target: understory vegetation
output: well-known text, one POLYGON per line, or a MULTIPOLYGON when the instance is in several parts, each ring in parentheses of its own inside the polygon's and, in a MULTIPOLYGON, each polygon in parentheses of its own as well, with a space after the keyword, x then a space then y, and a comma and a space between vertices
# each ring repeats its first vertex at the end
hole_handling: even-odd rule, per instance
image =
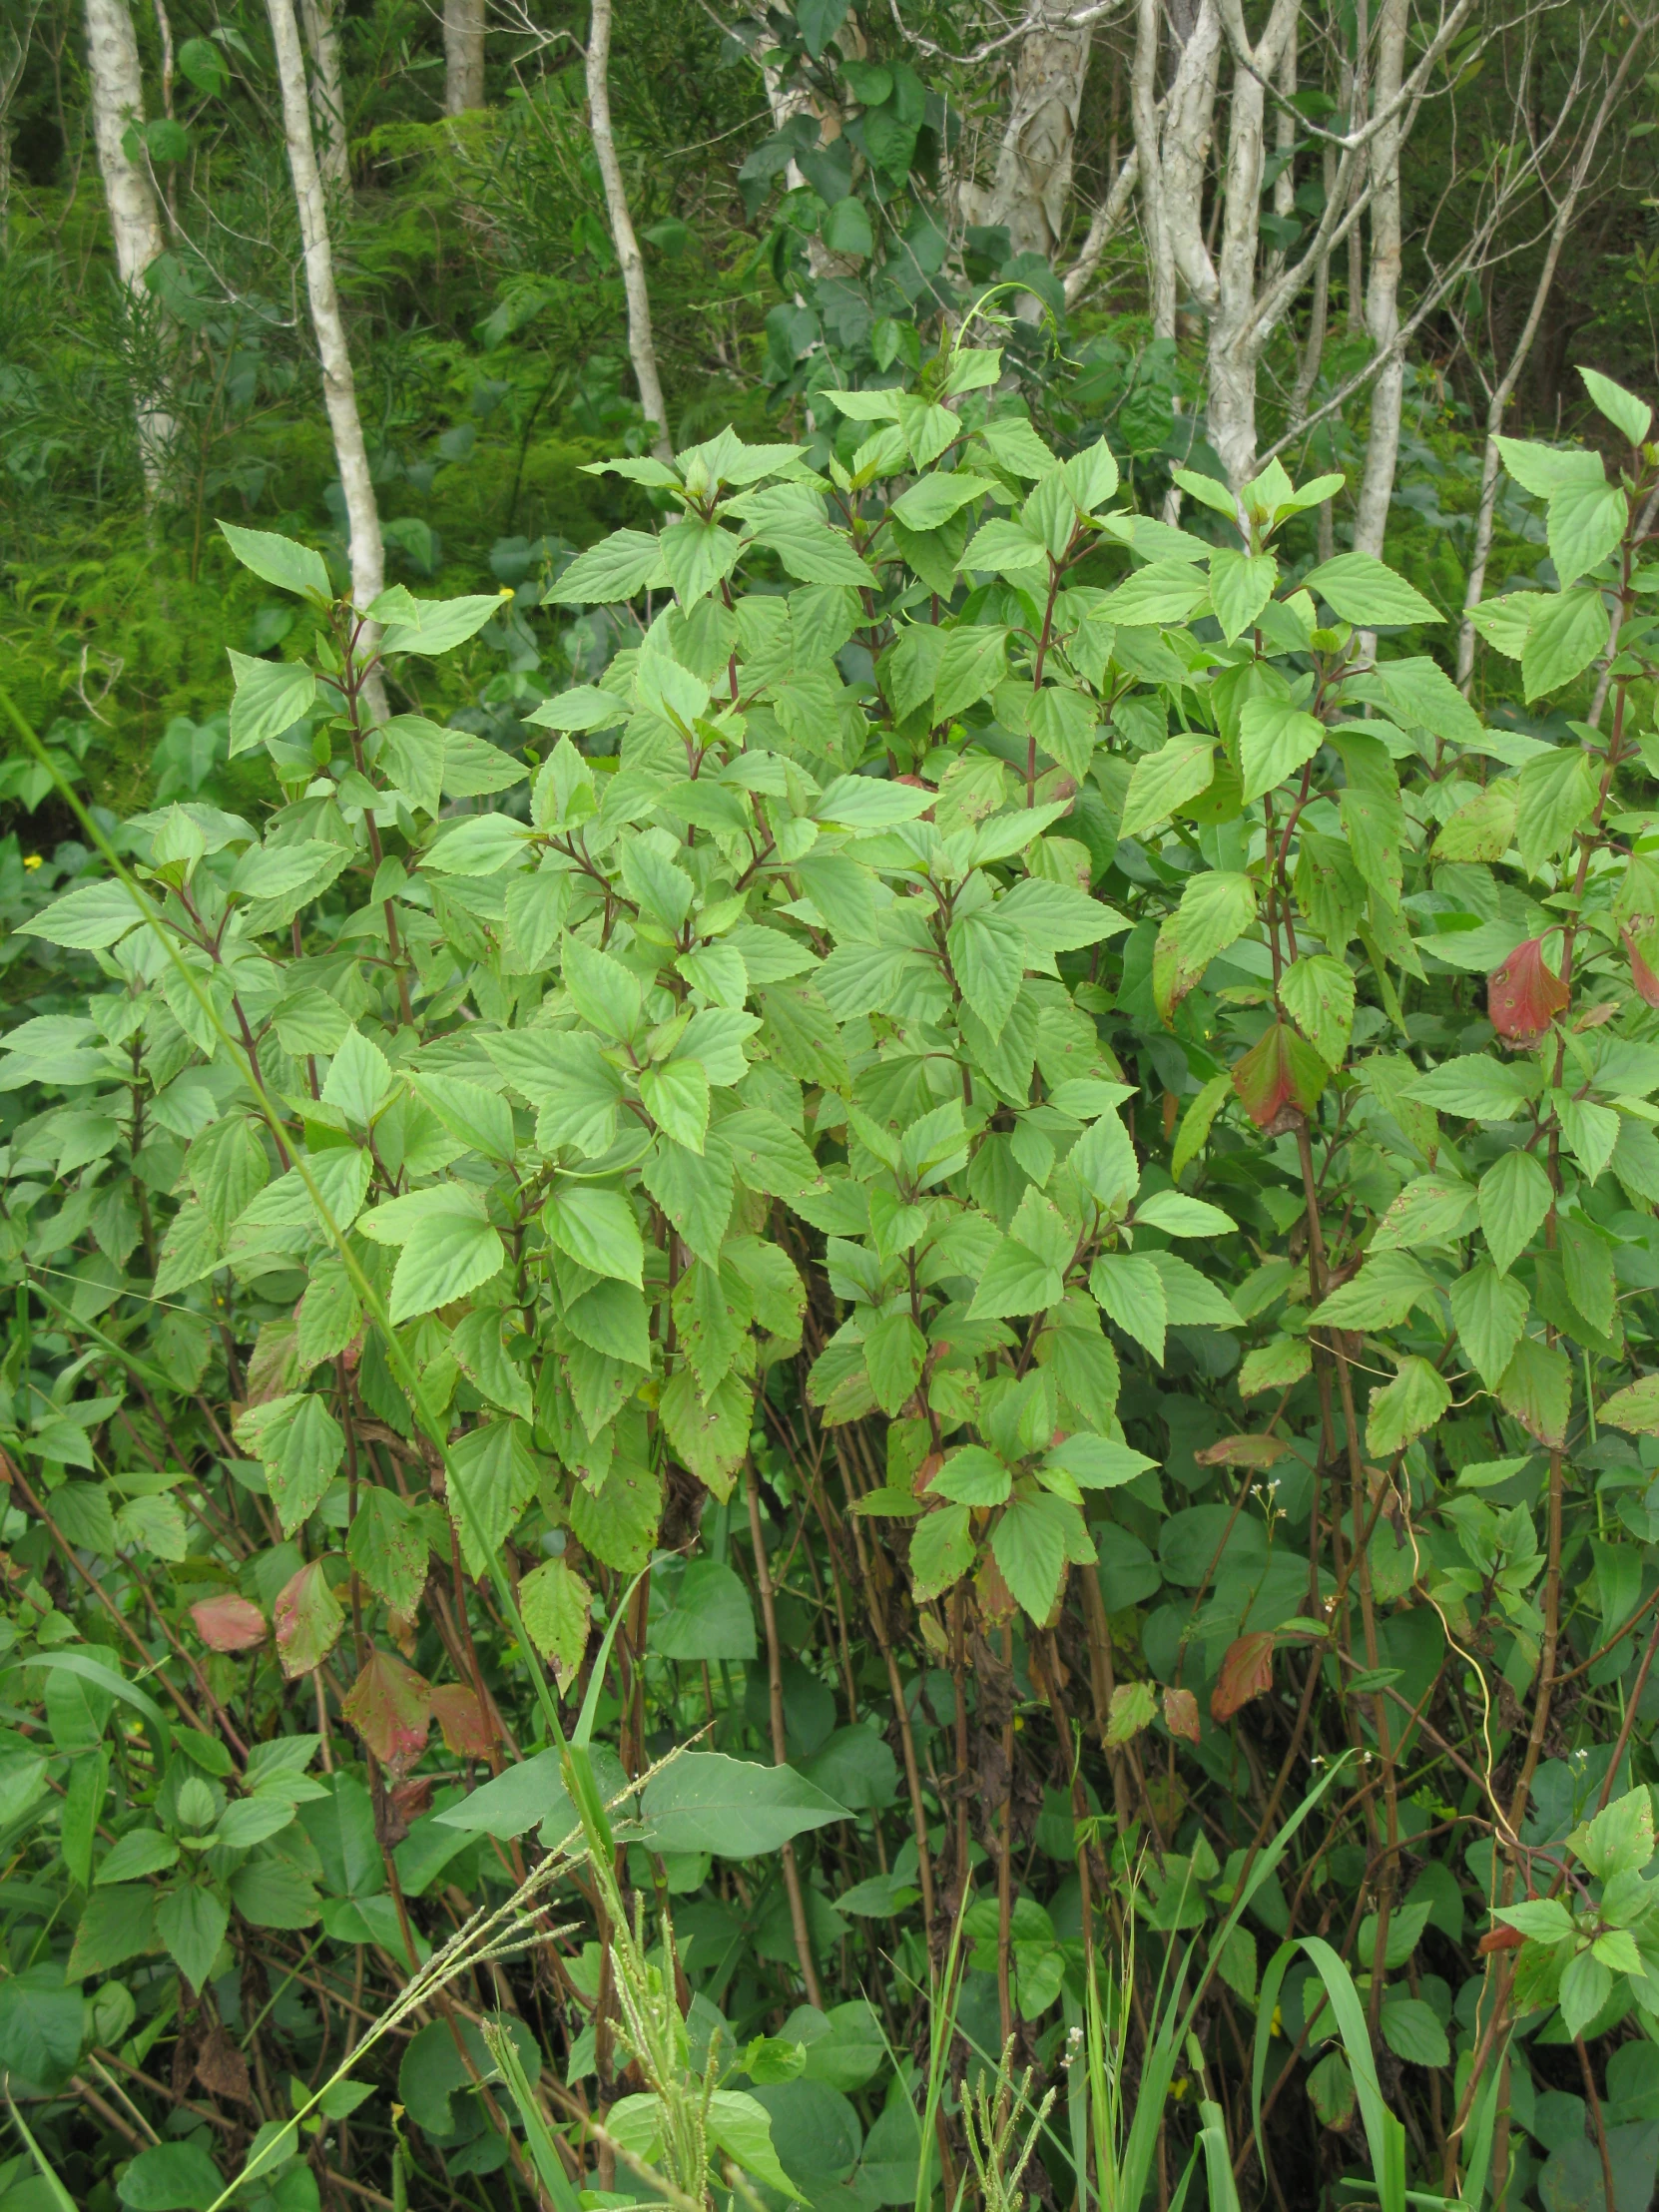
POLYGON ((477 20, 487 96, 450 104, 435 28, 399 7, 308 13, 297 102, 274 65, 292 6, 126 23, 157 112, 97 141, 75 17, 43 0, 1 44, 0 1276, 11 1319, 0 1361, 0 2212, 342 2212, 347 2206, 1139 2212, 1305 2205, 1647 2212, 1659 2173, 1659 463, 1649 302, 1651 24, 1624 16, 1244 12, 866 16, 824 0, 740 26, 670 5, 591 21, 477 20), (1176 124, 1208 23, 1232 59, 1197 245, 1181 238, 1176 124), (1020 88, 1059 39, 1081 40, 1061 184, 1033 192, 1020 88), (160 252, 118 281, 119 174, 152 193, 160 252), (337 268, 355 395, 333 368, 318 242, 337 268))

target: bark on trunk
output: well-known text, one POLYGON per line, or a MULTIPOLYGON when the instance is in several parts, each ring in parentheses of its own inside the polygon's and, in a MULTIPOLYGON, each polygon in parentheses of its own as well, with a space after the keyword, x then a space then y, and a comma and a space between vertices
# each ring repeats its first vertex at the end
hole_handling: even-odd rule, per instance
MULTIPOLYGON (((990 188, 963 187, 962 203, 971 221, 984 226, 1007 228, 1011 255, 1033 254, 1051 263, 1063 235, 1071 189, 1076 131, 1093 36, 1088 22, 1075 22, 1072 8, 1031 0, 1018 45, 1009 109, 990 188)), ((1043 303, 1029 292, 1020 298, 1016 311, 1027 320, 1040 319, 1043 303)))
POLYGON ((586 58, 586 78, 591 133, 603 183, 610 226, 623 280, 627 308, 629 349, 640 399, 657 457, 666 461, 673 455, 654 343, 646 274, 632 222, 616 149, 609 99, 608 72, 612 24, 612 0, 593 0, 586 58))
POLYGON ((1366 304, 1366 327, 1382 364, 1373 387, 1368 446, 1355 523, 1354 549, 1382 557, 1397 462, 1404 379, 1403 352, 1399 345, 1398 289, 1402 256, 1400 161, 1405 116, 1397 101, 1402 83, 1408 0, 1383 0, 1380 12, 1375 101, 1379 116, 1392 107, 1397 112, 1378 130, 1371 147, 1374 185, 1370 211, 1372 254, 1366 304))
POLYGON ((335 0, 300 0, 306 45, 312 65, 310 102, 317 164, 324 183, 331 190, 345 190, 350 181, 335 0))
MULTIPOLYGON (((126 0, 87 0, 88 51, 96 147, 107 199, 119 277, 134 314, 154 316, 158 308, 142 282, 147 270, 164 249, 163 229, 148 167, 129 159, 122 142, 130 125, 144 121, 142 80, 135 34, 126 0)), ((158 392, 143 389, 135 396, 140 462, 148 494, 154 498, 164 487, 168 455, 177 427, 158 392)))
POLYGON ((445 60, 445 114, 455 116, 484 106, 485 0, 444 0, 443 25, 445 60))
POLYGON ((1208 357, 1208 423, 1210 439, 1235 490, 1247 482, 1255 470, 1257 362, 1267 333, 1258 314, 1257 271, 1260 248, 1260 214, 1265 163, 1267 85, 1277 79, 1296 29, 1300 0, 1277 0, 1261 41, 1252 49, 1235 51, 1231 90, 1223 226, 1210 318, 1208 357))
POLYGON ((352 601, 360 611, 384 588, 384 555, 380 524, 355 395, 353 374, 335 282, 323 185, 314 151, 305 67, 292 0, 268 0, 281 97, 284 131, 300 229, 308 302, 321 365, 323 392, 347 515, 352 601))

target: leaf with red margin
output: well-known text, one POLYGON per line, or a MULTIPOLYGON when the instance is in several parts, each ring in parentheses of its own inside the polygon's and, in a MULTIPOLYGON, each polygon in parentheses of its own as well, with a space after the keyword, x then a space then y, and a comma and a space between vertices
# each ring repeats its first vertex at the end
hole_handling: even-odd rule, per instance
POLYGON ((1184 1688, 1166 1688, 1163 1694, 1163 1707, 1165 1723, 1171 1734, 1186 1739, 1196 1746, 1200 1741, 1200 1723, 1196 1697, 1192 1691, 1184 1688))
POLYGON ((1256 1125, 1273 1135, 1293 1125, 1282 1118, 1289 1112, 1313 1113, 1330 1074, 1325 1062, 1289 1023, 1277 1021, 1232 1068, 1233 1087, 1256 1125))
POLYGON ((375 1649, 341 1703, 341 1712, 394 1781, 400 1779, 421 1758, 426 1746, 432 1712, 432 1690, 426 1680, 393 1654, 375 1649))
POLYGON ((301 1568, 277 1595, 273 1610, 276 1645, 284 1675, 290 1680, 314 1670, 335 1646, 345 1618, 324 1573, 325 1560, 318 1559, 301 1568))
POLYGON ((1569 1006, 1570 989, 1543 961, 1543 936, 1523 940, 1488 977, 1488 1015, 1498 1035, 1514 1043, 1532 1043, 1549 1029, 1555 1017, 1569 1006))
POLYGON ((199 1634, 210 1650, 220 1653, 234 1653, 249 1650, 263 1643, 269 1632, 265 1617, 258 1606, 234 1592, 225 1592, 196 1602, 189 1609, 199 1634))
POLYGON ((462 1685, 433 1687, 430 1698, 431 1710, 439 1725, 444 1745, 454 1755, 470 1759, 485 1759, 500 1738, 500 1732, 492 1714, 482 1710, 475 1691, 462 1685))
POLYGON ((1644 957, 1632 932, 1626 928, 1622 933, 1630 963, 1632 986, 1648 1006, 1659 1007, 1659 976, 1644 957))
POLYGON ((1212 1718, 1219 1724, 1225 1724, 1247 1703, 1272 1688, 1272 1661, 1275 1639, 1274 1631, 1255 1631, 1238 1638, 1229 1647, 1224 1657, 1218 1681, 1211 1699, 1212 1718))

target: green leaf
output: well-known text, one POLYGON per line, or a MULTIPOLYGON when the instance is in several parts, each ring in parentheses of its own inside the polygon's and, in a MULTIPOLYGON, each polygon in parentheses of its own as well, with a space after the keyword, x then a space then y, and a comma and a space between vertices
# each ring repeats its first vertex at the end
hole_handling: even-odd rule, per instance
POLYGON ((1231 645, 1253 624, 1269 600, 1278 580, 1278 563, 1271 554, 1249 555, 1223 547, 1212 554, 1209 568, 1211 604, 1227 643, 1231 645))
POLYGON ((1572 1370, 1565 1351, 1523 1336, 1496 1387, 1499 1401, 1538 1441, 1556 1449, 1565 1444, 1572 1392, 1572 1370))
POLYGON ((230 712, 230 755, 234 758, 283 735, 310 712, 316 697, 316 682, 312 670, 303 662, 274 662, 247 656, 228 648, 237 686, 230 712))
POLYGON ((1394 1381, 1372 1393, 1367 1422, 1367 1450, 1376 1458, 1384 1461, 1441 1419, 1451 1404, 1451 1391, 1437 1371, 1424 1359, 1409 1357, 1401 1361, 1394 1381))
POLYGON ((207 2212, 225 2192, 225 2184, 203 2144, 194 2141, 158 2143, 143 2151, 130 2162, 120 2184, 120 2201, 132 2212, 207 2212))
POLYGON ((85 2011, 79 1987, 66 1984, 62 1964, 29 1964, 0 1983, 0 2065, 26 2082, 47 2090, 58 2088, 75 2067, 81 2049, 85 2011))
POLYGON ((1282 1003, 1329 1066, 1339 1067, 1346 1055, 1353 1024, 1356 999, 1356 979, 1345 961, 1330 953, 1302 955, 1282 974, 1279 994, 1282 1003))
POLYGON ((1367 553, 1349 552, 1321 564, 1303 579, 1303 588, 1326 601, 1341 619, 1367 629, 1422 623, 1439 623, 1443 618, 1435 607, 1381 560, 1367 553))
POLYGON ((909 1550, 909 1566, 917 1602, 924 1602, 952 1588, 974 1566, 975 1546, 969 1526, 969 1505, 958 1501, 924 1514, 911 1531, 909 1550))
POLYGON ((1331 734, 1330 743, 1343 762, 1346 782, 1340 801, 1342 825, 1352 855, 1364 880, 1392 904, 1402 881, 1401 841, 1404 834, 1404 817, 1394 765, 1382 739, 1364 736, 1352 726, 1331 734))
POLYGON ((1652 423, 1652 408, 1648 403, 1594 369, 1580 365, 1578 372, 1593 403, 1601 413, 1621 431, 1632 446, 1639 446, 1648 439, 1652 423))
POLYGON ((864 1342, 865 1366, 877 1404, 890 1417, 896 1417, 916 1387, 926 1351, 926 1341, 909 1313, 900 1308, 879 1318, 866 1329, 864 1342))
POLYGON ((215 1891, 192 1883, 175 1889, 159 1900, 156 1911, 156 1931, 186 1980, 195 1990, 204 1987, 229 1926, 229 1906, 215 1891))
POLYGON ((1148 1351, 1155 1364, 1163 1365, 1168 1314, 1167 1299, 1162 1277, 1149 1258, 1104 1253, 1095 1260, 1090 1276, 1090 1291, 1108 1318, 1148 1351))
POLYGON ((1240 716, 1240 748, 1244 799, 1247 804, 1272 791, 1313 758, 1327 739, 1326 727, 1314 716, 1293 706, 1289 700, 1257 697, 1246 702, 1240 716))
POLYGON ((369 1484, 359 1490, 356 1512, 348 1527, 345 1545, 347 1558, 377 1596, 405 1619, 413 1619, 427 1576, 428 1530, 419 1510, 387 1487, 369 1484))
MULTIPOLYGON (((507 1259, 504 1245, 465 1185, 444 1186, 450 1205, 426 1207, 403 1243, 392 1279, 389 1313, 397 1325, 452 1303, 480 1288, 500 1271, 507 1259)), ((364 1219, 365 1229, 390 1210, 389 1206, 364 1219)))
POLYGON ((590 1272, 642 1286, 643 1282, 644 1250, 638 1223, 631 1205, 622 1193, 582 1184, 570 1184, 552 1194, 543 1210, 542 1221, 557 1247, 590 1272))
POLYGON ((1068 1560, 1089 1561, 1094 1554, 1078 1509, 1060 1497, 1042 1493, 1012 1498, 992 1531, 991 1549, 1011 1595, 1033 1622, 1044 1623, 1058 1600, 1068 1560))
POLYGON ((1610 635, 1610 617, 1599 588, 1581 583, 1566 591, 1546 597, 1540 611, 1531 619, 1521 656, 1524 694, 1527 703, 1570 682, 1606 650, 1610 635))
POLYGON ((1152 997, 1161 1017, 1167 1024, 1176 1006, 1201 979, 1211 961, 1235 942, 1256 921, 1257 891, 1253 878, 1238 871, 1205 870, 1190 877, 1178 908, 1162 923, 1155 945, 1152 970, 1152 997))
POLYGON ((103 949, 117 942, 144 918, 144 910, 135 894, 119 878, 88 883, 54 902, 41 913, 15 925, 19 934, 38 936, 51 943, 71 948, 103 949))
MULTIPOLYGON (((217 525, 239 561, 262 580, 326 605, 333 596, 325 565, 319 553, 280 535, 244 528, 221 520, 217 525)), ((207 53, 224 69, 216 48, 203 41, 189 41, 189 47, 207 45, 207 53)))
POLYGON ((1452 1316, 1464 1354, 1487 1389, 1496 1389, 1521 1338, 1528 1309, 1527 1290, 1518 1282, 1483 1260, 1452 1281, 1449 1294, 1452 1316))
POLYGON ((661 1131, 699 1157, 704 1153, 710 1110, 709 1074, 698 1060, 679 1057, 657 1067, 648 1067, 640 1073, 640 1098, 661 1131))
POLYGON ((989 694, 1001 679, 1005 669, 1006 630, 1001 625, 959 625, 946 633, 935 680, 932 719, 935 724, 945 723, 989 694))
POLYGON ((1619 484, 1585 482, 1563 485, 1551 496, 1548 509, 1548 546, 1563 591, 1607 558, 1619 546, 1631 513, 1627 496, 1619 484))
POLYGON ((1328 1296, 1316 1310, 1314 1318, 1317 1326, 1361 1330, 1399 1327, 1414 1307, 1431 1302, 1436 1289, 1432 1279, 1410 1254, 1399 1252, 1372 1252, 1357 1276, 1328 1296))
POLYGON ((710 2137, 726 2157, 767 2186, 792 2199, 799 2193, 781 2164, 774 2145, 772 2116, 758 2098, 740 2090, 715 2090, 709 2098, 707 2124, 710 2137))
POLYGON ((1589 1822, 1576 1828, 1567 1840, 1593 1877, 1604 1882, 1621 1875, 1639 1873, 1651 1863, 1655 1848, 1655 1826, 1651 1796, 1645 1787, 1630 1791, 1598 1812, 1589 1822))
POLYGON ((1553 1191, 1546 1171, 1533 1154, 1517 1148, 1503 1154, 1482 1177, 1478 1189, 1479 1212, 1486 1243, 1499 1274, 1504 1276, 1544 1221, 1553 1202, 1553 1191))
POLYGON ((181 1853, 177 1841, 155 1829, 131 1830, 116 1842, 100 1865, 95 1879, 98 1887, 136 1880, 164 1871, 178 1863, 181 1853))
POLYGON ((454 1475, 448 1506, 460 1536, 463 1558, 472 1575, 484 1574, 536 1489, 538 1470, 525 1423, 509 1419, 493 1421, 473 1430, 449 1446, 454 1475))
POLYGON ((262 1459, 284 1536, 292 1533, 315 1509, 337 1470, 344 1453, 344 1434, 322 1397, 311 1393, 290 1393, 248 1408, 235 1424, 235 1436, 262 1459))
POLYGON ((1575 747, 1563 747, 1528 761, 1518 779, 1515 838, 1528 874, 1539 874, 1543 862, 1557 854, 1594 811, 1598 796, 1598 780, 1587 757, 1575 747))
POLYGON ((657 536, 625 528, 580 555, 563 572, 550 596, 560 604, 614 605, 650 588, 668 588, 670 580, 657 536))
POLYGON ((642 1797, 647 1844, 660 1854, 707 1852, 730 1859, 773 1854, 797 1835, 848 1817, 846 1809, 788 1766, 763 1766, 709 1752, 686 1752, 649 1780, 642 1797))
POLYGON ((1602 1423, 1634 1434, 1659 1434, 1659 1372, 1642 1378, 1611 1394, 1599 1407, 1598 1418, 1602 1423))
POLYGON ((731 1661, 753 1662, 758 1648, 751 1600, 739 1576, 723 1561, 704 1558, 690 1560, 673 1592, 672 1603, 665 1605, 654 1595, 647 1646, 661 1657, 684 1663, 731 1661))
POLYGON ((968 1314, 974 1319, 1024 1315, 1045 1311, 1058 1302, 1064 1291, 1060 1270, 1037 1258, 1022 1244, 1009 1237, 998 1246, 983 1271, 968 1314))
POLYGON ((1406 1096, 1461 1118, 1498 1122, 1512 1119, 1540 1087, 1537 1069, 1529 1063, 1499 1061, 1484 1055, 1471 1054, 1449 1060, 1407 1085, 1406 1096))
POLYGON ((951 923, 946 937, 952 968, 961 993, 975 1014, 994 1032, 1001 1031, 1017 998, 1028 955, 1027 939, 1017 924, 1004 918, 996 906, 963 914, 951 923))
POLYGON ((1118 830, 1120 838, 1139 837, 1164 823, 1210 787, 1215 777, 1215 744, 1211 737, 1178 735, 1157 752, 1141 757, 1132 770, 1118 830))
POLYGON ((1082 949, 1130 926, 1108 905, 1076 886, 1028 874, 1000 896, 992 912, 999 922, 1013 921, 1034 950, 1040 953, 1082 949))
POLYGON ((426 656, 441 656, 474 635, 484 624, 504 610, 506 595, 496 594, 469 596, 437 601, 421 601, 403 593, 393 619, 387 621, 379 646, 383 654, 416 653, 426 656))
POLYGON ((1559 1997, 1562 2020, 1570 2037, 1578 2037, 1612 1994, 1613 1978, 1609 1969, 1585 1949, 1571 1959, 1562 1974, 1559 1997))
MULTIPOLYGON (((562 1693, 578 1675, 589 1639, 592 1592, 586 1581, 562 1558, 546 1559, 522 1579, 517 1596, 525 1627, 539 1652, 552 1663, 562 1693)), ((652 1620, 653 1636, 658 1624, 652 1620)))
POLYGON ((1410 2063, 1432 2067, 1444 2067, 1450 2064, 1450 2049, 1445 2030, 1433 2008, 1421 1998, 1390 1996, 1382 2005, 1380 2021, 1382 2038, 1395 2056, 1410 2063))

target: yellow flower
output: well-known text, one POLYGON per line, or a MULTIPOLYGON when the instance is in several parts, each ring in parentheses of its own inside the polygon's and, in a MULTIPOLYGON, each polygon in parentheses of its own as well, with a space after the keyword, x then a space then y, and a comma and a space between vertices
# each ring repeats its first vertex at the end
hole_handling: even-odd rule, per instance
POLYGON ((1184 2098, 1190 2086, 1190 2081, 1188 2077, 1180 2077, 1171 2084, 1170 2095, 1172 2100, 1180 2100, 1184 2098))
POLYGON ((38 869, 43 863, 43 856, 37 853, 24 855, 23 862, 24 867, 29 870, 38 869))

